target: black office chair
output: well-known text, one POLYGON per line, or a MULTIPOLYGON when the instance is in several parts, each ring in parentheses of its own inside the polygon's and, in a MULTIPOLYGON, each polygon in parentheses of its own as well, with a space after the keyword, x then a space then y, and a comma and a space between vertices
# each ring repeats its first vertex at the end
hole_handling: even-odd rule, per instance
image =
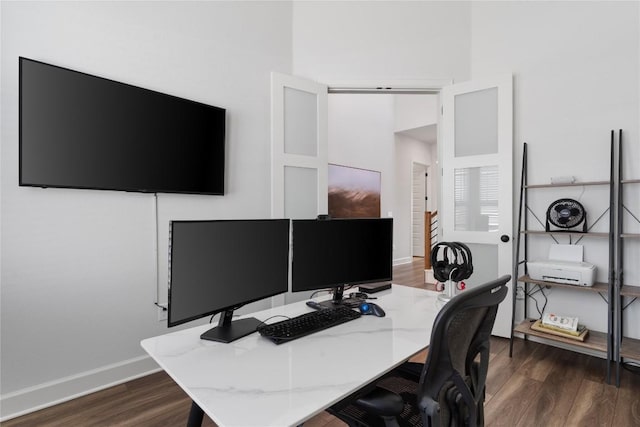
POLYGON ((431 336, 428 355, 425 364, 407 362, 371 386, 359 391, 327 410, 352 426, 427 426, 431 427, 450 426, 484 426, 484 411, 485 383, 488 371, 490 336, 495 320, 498 306, 505 298, 508 290, 506 285, 511 276, 507 275, 498 279, 465 291, 451 299, 441 310, 435 320, 431 336))

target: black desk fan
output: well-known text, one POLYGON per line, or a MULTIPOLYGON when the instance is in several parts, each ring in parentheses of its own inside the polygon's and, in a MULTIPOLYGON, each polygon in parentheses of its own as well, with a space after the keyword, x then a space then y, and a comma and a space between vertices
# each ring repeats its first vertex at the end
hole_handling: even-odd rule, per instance
POLYGON ((548 208, 546 216, 546 224, 545 229, 547 232, 556 231, 560 231, 569 232, 582 225, 582 230, 577 232, 587 233, 587 229, 586 212, 582 204, 575 200, 565 198, 554 201, 548 208), (550 225, 552 225, 558 228, 553 230, 550 225))

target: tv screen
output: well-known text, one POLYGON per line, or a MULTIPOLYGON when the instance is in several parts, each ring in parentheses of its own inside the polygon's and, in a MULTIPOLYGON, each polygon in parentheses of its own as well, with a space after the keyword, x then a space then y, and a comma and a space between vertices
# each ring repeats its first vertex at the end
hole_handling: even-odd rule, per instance
POLYGON ((19 145, 19 185, 27 186, 220 195, 224 194, 225 136, 225 109, 157 92, 21 57, 19 61, 19 145))
MULTIPOLYGON (((289 263, 289 220, 283 219, 257 220, 170 221, 169 259, 170 275, 168 322, 170 327, 216 313, 228 312, 228 323, 218 327, 231 328, 237 321, 231 322, 231 312, 245 304, 288 291, 289 263)), ((234 335, 231 331, 217 331, 219 335, 234 335)), ((255 321, 248 332, 253 332, 259 323, 255 321)))
POLYGON ((342 286, 391 280, 392 276, 393 234, 393 220, 389 218, 363 219, 297 220, 292 220, 292 291, 316 290, 342 286))

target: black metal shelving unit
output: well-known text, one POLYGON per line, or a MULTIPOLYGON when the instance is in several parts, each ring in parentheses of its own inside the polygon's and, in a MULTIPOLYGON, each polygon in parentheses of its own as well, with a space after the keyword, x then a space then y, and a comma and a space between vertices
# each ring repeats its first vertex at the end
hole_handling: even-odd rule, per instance
POLYGON ((623 137, 622 130, 619 130, 618 145, 617 203, 616 205, 617 219, 616 246, 616 264, 615 297, 616 304, 615 325, 615 346, 614 357, 616 364, 616 386, 620 385, 620 370, 625 358, 640 360, 640 339, 624 338, 623 322, 624 310, 640 297, 640 284, 633 286, 624 283, 624 246, 627 241, 640 238, 640 233, 625 233, 623 223, 625 211, 636 222, 640 223, 640 219, 624 205, 624 186, 640 183, 640 179, 623 179, 622 156, 623 151, 622 142, 623 137), (631 299, 625 304, 624 298, 631 299))
POLYGON ((615 237, 613 224, 615 220, 614 213, 615 209, 614 176, 614 134, 612 130, 611 138, 610 179, 605 181, 576 182, 559 184, 543 184, 529 185, 527 178, 527 143, 524 143, 520 192, 520 199, 513 276, 518 282, 523 284, 524 296, 524 320, 516 325, 515 320, 517 297, 516 288, 512 293, 512 325, 509 354, 512 355, 514 334, 519 333, 523 334, 525 339, 531 336, 580 348, 590 349, 606 354, 607 362, 607 383, 611 380, 611 364, 614 360, 616 345, 614 338, 614 321, 619 318, 615 316, 614 277, 614 271, 615 255, 614 251, 615 237), (556 236, 569 236, 573 241, 573 236, 579 237, 572 244, 577 244, 584 238, 609 238, 608 283, 597 283, 592 287, 585 287, 535 280, 528 276, 527 266, 529 238, 537 235, 548 236, 558 243, 556 236), (530 294, 529 286, 536 286, 540 289, 554 287, 574 290, 578 292, 593 293, 599 294, 607 305, 607 332, 590 331, 585 341, 578 341, 548 334, 531 329, 534 320, 528 317, 527 300, 530 294), (574 186, 609 186, 609 206, 592 224, 587 232, 543 231, 529 229, 529 216, 531 215, 542 225, 541 221, 535 216, 529 207, 528 191, 532 189, 571 187, 574 186), (609 221, 608 232, 589 232, 594 226, 608 213, 609 221), (524 265, 524 275, 519 275, 521 265, 524 265), (519 252, 522 246, 523 254, 522 259, 519 252))

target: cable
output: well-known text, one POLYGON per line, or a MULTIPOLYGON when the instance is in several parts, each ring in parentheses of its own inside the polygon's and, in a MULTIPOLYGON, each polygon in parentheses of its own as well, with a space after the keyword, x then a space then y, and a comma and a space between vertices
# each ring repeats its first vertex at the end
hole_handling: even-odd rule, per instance
POLYGON ((539 285, 537 285, 539 289, 534 292, 530 292, 526 294, 527 296, 532 298, 535 303, 537 312, 539 313, 539 317, 541 320, 548 301, 547 295, 544 292, 543 288, 539 285), (540 309, 538 300, 533 296, 538 293, 540 293, 543 295, 544 299, 545 300, 541 311, 540 309))
MULTIPOLYGON (((327 288, 329 289, 324 289, 318 290, 313 292, 309 297, 311 299, 317 294, 321 292, 329 292, 329 293, 333 292, 334 288, 327 288)), ((355 287, 357 285, 348 285, 344 287, 343 292, 351 289, 355 287)))
POLYGON ((323 290, 318 290, 313 292, 310 296, 309 298, 311 299, 317 294, 323 292, 330 292, 333 290, 331 289, 321 289, 323 290))
POLYGON ((291 318, 291 317, 284 315, 275 315, 268 318, 263 321, 262 320, 258 326, 258 328, 266 324, 266 322, 274 318, 281 317, 285 318, 286 320, 290 320, 291 318))
POLYGON ((348 298, 358 299, 362 300, 371 299, 377 299, 377 297, 372 297, 365 293, 361 292, 357 291, 359 292, 350 292, 352 293, 348 294, 348 298))
POLYGON ((628 362, 624 362, 622 365, 624 369, 636 375, 640 375, 640 365, 639 365, 635 363, 628 362))

